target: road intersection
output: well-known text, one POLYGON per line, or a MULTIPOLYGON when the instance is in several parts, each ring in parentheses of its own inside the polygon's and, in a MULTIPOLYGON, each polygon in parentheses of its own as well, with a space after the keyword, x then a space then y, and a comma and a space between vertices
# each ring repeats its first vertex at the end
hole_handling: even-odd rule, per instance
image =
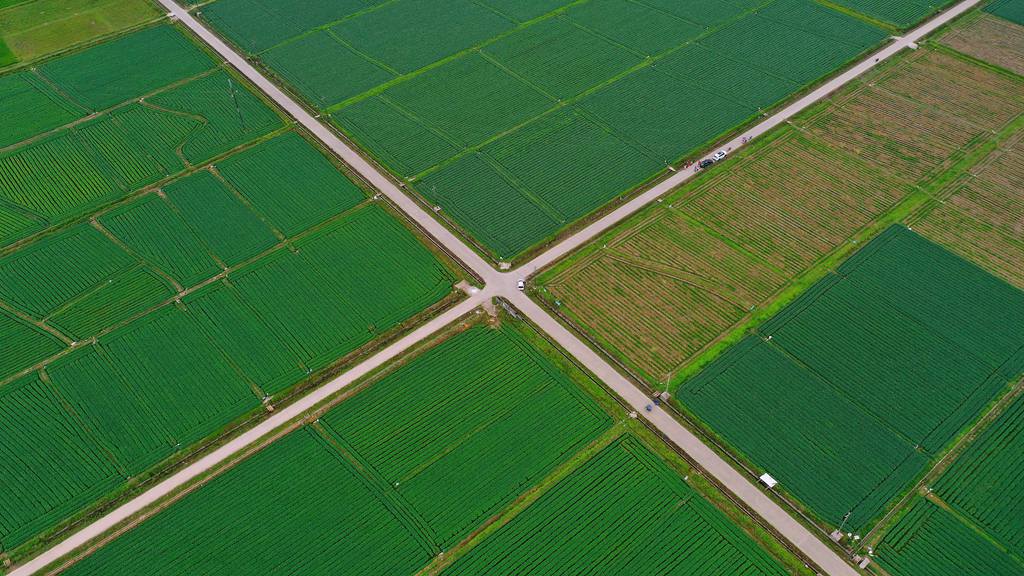
MULTIPOLYGON (((512 271, 499 271, 430 214, 394 182, 270 80, 188 12, 172 0, 159 0, 172 17, 182 23, 397 207, 483 282, 483 288, 470 290, 467 298, 327 383, 319 387, 222 446, 164 480, 10 572, 10 576, 30 576, 77 549, 266 438, 277 429, 303 416, 317 405, 382 366, 455 321, 498 297, 507 301, 629 405, 694 462, 820 570, 833 576, 854 576, 859 574, 849 563, 756 486, 756 479, 736 470, 668 412, 650 404, 649 396, 516 286, 519 281, 553 263, 695 176, 689 169, 675 173, 512 271)), ((978 4, 980 0, 964 0, 888 45, 721 146, 734 151, 769 131, 906 48, 912 48, 924 37, 978 4)))

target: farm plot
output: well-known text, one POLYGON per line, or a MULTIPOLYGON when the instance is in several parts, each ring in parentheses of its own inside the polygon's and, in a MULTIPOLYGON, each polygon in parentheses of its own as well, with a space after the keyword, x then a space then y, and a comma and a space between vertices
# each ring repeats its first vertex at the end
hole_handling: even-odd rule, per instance
POLYGON ((477 325, 450 337, 331 409, 315 423, 287 435, 67 570, 64 574, 151 573, 180 574, 242 568, 274 571, 285 565, 312 574, 335 573, 339 566, 365 574, 413 574, 439 553, 450 548, 612 425, 608 415, 515 327, 490 328, 477 325), (210 537, 258 518, 275 517, 271 531, 236 531, 226 538, 210 537))
MULTIPOLYGON (((94 227, 84 224, 0 259, 3 299, 80 338, 100 332, 96 340, 56 359, 46 360, 65 348, 64 343, 28 322, 0 310, 4 347, 0 349, 0 378, 45 361, 46 386, 61 398, 70 419, 83 422, 92 448, 108 455, 120 478, 113 481, 84 477, 56 496, 25 497, 43 503, 45 509, 18 515, 0 536, 4 548, 12 548, 85 506, 120 483, 218 431, 259 406, 259 399, 285 390, 444 297, 451 291, 452 276, 416 238, 381 208, 369 205, 292 240, 295 252, 279 249, 227 272, 224 278, 173 302, 179 289, 151 271, 154 264, 127 254, 94 227)), ((192 230, 162 197, 149 195, 146 202, 161 211, 137 217, 121 234, 147 258, 177 265, 174 270, 195 270, 194 262, 212 262, 205 244, 195 235, 187 246, 179 236, 192 230)), ((21 448, 52 467, 76 465, 58 452, 34 452, 30 442, 21 448)), ((35 489, 27 476, 12 477, 20 493, 32 494, 35 489)), ((3 436, 0 452, 17 449, 18 436, 3 436)), ((0 411, 16 409, 0 395, 0 411)), ((16 383, 3 383, 0 392, 15 389, 16 383)), ((42 417, 34 425, 46 427, 52 422, 42 417)))
MULTIPOLYGON (((706 4, 678 15, 632 0, 590 0, 587 2, 573 5, 566 13, 572 21, 644 56, 653 56, 677 47, 700 36, 704 31, 704 26, 688 19, 697 14, 703 14, 717 6, 732 6, 725 1, 711 5, 706 4)), ((726 14, 722 20, 728 19, 726 14)))
POLYGON ((969 520, 1020 560, 1024 555, 1024 397, 1018 397, 968 448, 933 485, 934 494, 944 503, 969 520))
POLYGON ((406 74, 473 46, 512 28, 514 22, 471 0, 450 0, 442 4, 429 0, 398 0, 332 26, 330 30, 353 48, 399 73, 406 74))
POLYGON ((210 69, 213 63, 198 47, 170 26, 158 26, 67 56, 50 61, 39 67, 41 74, 53 82, 72 98, 92 111, 99 111, 151 92, 181 79, 193 76, 210 69))
POLYGON ((943 7, 952 3, 952 0, 834 0, 836 4, 843 6, 875 19, 903 29, 909 28, 943 7))
POLYGON ((0 489, 5 496, 0 502, 0 548, 5 550, 27 539, 76 508, 112 489, 124 478, 87 432, 63 407, 60 398, 34 374, 0 387, 0 489))
POLYGON ((252 52, 262 51, 308 30, 322 26, 351 15, 375 3, 362 0, 286 0, 269 3, 258 0, 222 0, 202 7, 203 17, 225 32, 235 43, 252 52))
POLYGON ((680 365, 780 289, 791 278, 901 199, 906 188, 852 157, 834 151, 791 130, 748 158, 743 159, 728 171, 679 191, 659 206, 631 220, 602 241, 602 250, 572 261, 542 279, 542 283, 566 314, 587 326, 598 339, 652 381, 667 382, 680 365))
POLYGON ((722 515, 682 482, 680 478, 636 439, 627 436, 608 447, 540 497, 541 498, 441 573, 447 576, 478 575, 498 576, 527 573, 539 575, 587 574, 597 565, 607 573, 636 575, 665 574, 709 575, 716 574, 781 575, 786 573, 722 515))
POLYGON ((969 23, 958 27, 941 37, 941 43, 965 54, 1004 68, 1024 76, 1024 26, 986 14, 982 14, 969 23))
POLYGON ((928 500, 917 499, 912 508, 889 533, 876 549, 875 556, 880 565, 892 576, 917 576, 921 574, 946 574, 979 573, 996 576, 1008 576, 1019 575, 1024 569, 1024 565, 1011 558, 973 529, 961 523, 953 514, 928 500))
POLYGON ((0 134, 0 149, 30 137, 64 125, 84 116, 85 112, 59 93, 36 74, 30 71, 11 74, 0 78, 0 98, 5 116, 4 128, 0 134))
POLYGON ((380 498, 377 488, 312 428, 303 428, 292 433, 212 481, 63 572, 69 576, 123 574, 184 575, 202 573, 247 573, 255 570, 273 573, 295 569, 310 575, 349 573, 386 576, 413 573, 430 559, 431 552, 415 539, 413 529, 388 502, 380 498))
POLYGON ((898 225, 892 227, 750 336, 680 387, 677 398, 760 469, 767 470, 825 521, 857 532, 870 526, 872 521, 985 405, 1024 370, 1024 293, 898 225))
MULTIPOLYGON (((394 73, 367 59, 344 44, 328 31, 318 31, 280 45, 264 53, 262 57, 266 63, 318 107, 326 108, 366 91, 395 77, 394 73), (346 77, 346 82, 340 83, 336 80, 340 77, 346 77)), ((219 2, 213 8, 223 3, 219 2)))
POLYGON ((0 105, 3 113, 20 119, 0 128, 0 142, 8 145, 0 150, 0 212, 10 212, 13 222, 0 228, 0 244, 6 245, 32 232, 77 218, 129 193, 261 137, 284 125, 279 116, 223 71, 211 71, 214 63, 186 38, 169 26, 151 28, 44 64, 37 69, 0 78, 0 90, 7 96, 0 105), (100 112, 84 121, 77 121, 88 111, 100 112))
POLYGON ((549 360, 541 355, 512 328, 492 329, 477 327, 453 337, 326 414, 320 421, 339 445, 391 499, 398 500, 436 552, 446 550, 467 536, 471 531, 610 426, 610 418, 549 360), (380 406, 391 407, 383 414, 380 406))
POLYGON ((926 208, 912 219, 915 229, 960 254, 975 261, 1018 287, 1024 288, 1024 190, 1024 133, 1008 141, 1004 147, 995 151, 969 173, 947 187, 939 196, 939 201, 926 208))
MULTIPOLYGON (((12 59, 27 62, 49 54, 58 52, 79 44, 156 19, 160 14, 151 3, 145 0, 31 0, 12 2, 0 2, 0 53, 5 43, 9 47, 12 59)), ((0 54, 0 67, 6 64, 0 54)))
POLYGON ((985 7, 985 10, 995 15, 1024 26, 1024 8, 1018 0, 995 0, 985 7))
POLYGON ((1024 103, 1024 82, 935 50, 922 50, 907 58, 875 80, 807 122, 807 128, 825 143, 859 156, 871 164, 909 181, 923 182, 941 172, 1016 117, 1024 103))
POLYGON ((560 100, 573 97, 591 87, 605 82, 639 63, 641 58, 621 47, 565 19, 552 18, 515 32, 498 40, 484 48, 484 53, 546 93, 560 100))
POLYGON ((95 228, 83 224, 46 238, 0 259, 0 298, 17 309, 57 329, 75 340, 87 339, 103 329, 128 319, 170 298, 175 293, 170 284, 151 267, 134 258, 95 228))
MULTIPOLYGON (((414 236, 381 208, 369 205, 355 213, 334 221, 293 243, 297 251, 279 250, 228 275, 227 280, 251 310, 297 351, 308 369, 318 370, 440 300, 452 291, 453 277, 414 236)), ((244 347, 243 333, 234 333, 224 325, 225 337, 244 347)))
MULTIPOLYGON (((277 43, 248 49, 314 104, 372 157, 403 178, 497 259, 514 258, 616 198, 628 193, 662 170, 885 39, 884 31, 809 0, 747 0, 715 3, 618 0, 504 2, 402 0, 377 5, 299 33, 283 22, 277 43), (773 54, 748 47, 752 41, 775 47, 773 54), (568 153, 569 146, 582 147, 582 154, 568 153), (749 49, 734 49, 738 41, 749 49)), ((252 0, 219 0, 202 10, 215 27, 252 0)), ((244 45, 246 35, 228 24, 218 29, 244 45)))

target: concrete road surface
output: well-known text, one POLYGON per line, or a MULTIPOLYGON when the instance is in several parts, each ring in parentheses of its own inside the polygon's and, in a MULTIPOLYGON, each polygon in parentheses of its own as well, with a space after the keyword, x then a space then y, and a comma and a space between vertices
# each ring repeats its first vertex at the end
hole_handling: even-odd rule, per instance
MULTIPOLYGON (((159 0, 170 12, 323 143, 361 175, 486 283, 485 288, 338 377, 206 456, 12 571, 11 576, 30 576, 236 454, 258 442, 275 429, 301 415, 321 401, 344 388, 492 298, 504 297, 621 397, 693 460, 824 572, 834 576, 855 576, 859 572, 762 492, 750 479, 737 471, 664 410, 656 407, 650 412, 644 410, 650 399, 574 334, 516 288, 517 281, 558 260, 694 176, 693 171, 678 172, 577 233, 571 235, 513 272, 500 272, 434 218, 378 170, 264 76, 237 53, 172 0, 159 0)), ((734 150, 779 125, 976 5, 980 0, 964 0, 828 82, 722 146, 734 150)))

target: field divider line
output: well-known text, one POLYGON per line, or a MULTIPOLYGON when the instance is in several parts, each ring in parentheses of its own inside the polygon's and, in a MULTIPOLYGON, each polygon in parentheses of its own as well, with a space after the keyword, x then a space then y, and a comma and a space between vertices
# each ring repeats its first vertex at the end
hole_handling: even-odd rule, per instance
POLYGON ((485 292, 480 292, 431 320, 336 378, 299 399, 215 450, 77 532, 28 562, 9 572, 8 576, 29 576, 40 572, 53 563, 70 554, 165 498, 217 466, 258 443, 277 429, 303 416, 318 405, 418 344, 474 310, 490 295, 485 292))

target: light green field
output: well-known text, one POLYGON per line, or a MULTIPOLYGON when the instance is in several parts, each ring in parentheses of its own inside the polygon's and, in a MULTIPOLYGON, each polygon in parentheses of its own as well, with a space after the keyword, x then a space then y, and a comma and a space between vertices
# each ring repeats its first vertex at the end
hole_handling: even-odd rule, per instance
POLYGON ((150 0, 8 0, 0 4, 0 67, 11 62, 5 62, 3 44, 7 45, 15 60, 26 62, 154 19, 160 14, 150 0))

